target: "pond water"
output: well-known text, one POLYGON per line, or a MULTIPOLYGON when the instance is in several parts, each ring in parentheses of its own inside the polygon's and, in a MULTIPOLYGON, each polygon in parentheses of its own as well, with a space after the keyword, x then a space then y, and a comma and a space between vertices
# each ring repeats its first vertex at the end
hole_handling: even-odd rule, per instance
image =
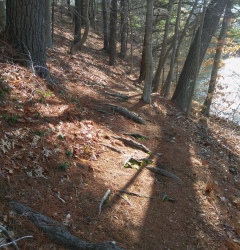
MULTIPOLYGON (((219 71, 218 75, 219 75, 211 109, 211 114, 217 115, 217 116, 225 118, 236 123, 240 125, 240 57, 230 58, 223 60, 223 65, 219 71)), ((198 82, 198 86, 197 86, 195 99, 203 103, 204 99, 205 99, 211 72, 211 69, 209 69, 200 74, 198 82)))

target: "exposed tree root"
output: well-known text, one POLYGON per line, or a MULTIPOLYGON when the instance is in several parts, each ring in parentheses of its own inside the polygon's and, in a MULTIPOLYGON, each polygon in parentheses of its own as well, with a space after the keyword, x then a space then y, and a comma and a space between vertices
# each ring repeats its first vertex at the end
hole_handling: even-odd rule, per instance
POLYGON ((10 202, 10 206, 19 214, 26 217, 30 220, 41 230, 52 240, 57 244, 66 247, 66 249, 75 250, 123 250, 123 248, 118 247, 115 242, 93 243, 89 243, 78 238, 74 236, 67 230, 65 226, 58 222, 37 212, 22 204, 17 202, 10 202))
POLYGON ((113 105, 109 104, 104 104, 108 107, 116 112, 117 112, 126 117, 140 124, 146 124, 146 121, 145 121, 139 117, 139 116, 134 113, 123 107, 113 105))

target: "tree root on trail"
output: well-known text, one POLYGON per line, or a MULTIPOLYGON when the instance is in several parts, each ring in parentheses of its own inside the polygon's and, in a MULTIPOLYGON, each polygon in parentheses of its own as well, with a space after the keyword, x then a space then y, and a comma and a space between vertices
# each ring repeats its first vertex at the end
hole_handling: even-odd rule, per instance
POLYGON ((117 139, 123 142, 124 144, 134 148, 136 148, 143 151, 144 152, 150 154, 151 152, 151 150, 147 148, 147 147, 142 144, 135 141, 131 139, 128 139, 120 137, 114 137, 113 135, 113 138, 117 139))
POLYGON ((65 249, 76 250, 125 250, 117 246, 114 242, 92 243, 87 242, 80 239, 71 234, 64 225, 44 215, 37 212, 22 204, 17 202, 10 202, 10 206, 19 214, 26 217, 30 220, 41 230, 52 240, 57 244, 58 244, 67 248, 65 249))
POLYGON ((109 104, 105 104, 107 107, 130 119, 140 124, 146 125, 146 121, 145 121, 139 117, 139 116, 134 113, 123 107, 113 105, 109 104))
POLYGON ((183 182, 179 177, 172 173, 171 173, 164 169, 158 167, 154 167, 146 166, 146 168, 150 170, 150 171, 154 173, 163 175, 174 179, 177 180, 178 183, 180 184, 184 183, 183 182))

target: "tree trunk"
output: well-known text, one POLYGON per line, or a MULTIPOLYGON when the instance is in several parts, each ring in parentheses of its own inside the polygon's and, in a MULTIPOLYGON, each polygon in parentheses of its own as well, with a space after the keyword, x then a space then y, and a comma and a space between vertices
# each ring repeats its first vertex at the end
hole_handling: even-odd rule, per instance
POLYGON ((75 5, 74 22, 74 45, 80 41, 81 37, 81 0, 75 0, 75 5))
POLYGON ((0 1, 0 33, 4 31, 6 23, 6 18, 5 5, 4 1, 0 1))
POLYGON ((144 79, 145 81, 146 73, 146 58, 145 60, 146 54, 146 26, 145 28, 145 32, 143 44, 142 53, 141 59, 140 70, 140 74, 138 80, 139 85, 144 79))
POLYGON ((164 36, 162 45, 161 52, 159 59, 158 65, 153 81, 153 92, 157 92, 158 90, 160 81, 161 73, 162 70, 164 65, 164 59, 167 47, 168 37, 169 26, 171 17, 172 8, 174 0, 170 0, 168 4, 168 13, 166 21, 165 26, 164 36))
POLYGON ((152 50, 152 36, 153 16, 153 0, 148 0, 147 3, 146 22, 146 50, 145 54, 146 62, 146 74, 144 88, 142 98, 144 102, 149 103, 151 102, 151 97, 152 81, 153 69, 152 50))
POLYGON ((177 103, 184 112, 186 112, 191 98, 191 94, 196 86, 193 85, 194 79, 195 71, 199 72, 199 70, 212 37, 216 30, 221 16, 223 12, 228 0, 212 0, 208 6, 204 20, 203 29, 201 40, 200 55, 198 59, 196 52, 198 48, 198 39, 199 29, 191 46, 186 60, 179 79, 176 89, 172 98, 173 101, 177 103), (199 67, 196 70, 196 65, 199 67))
POLYGON ((127 4, 126 0, 121 0, 121 9, 120 13, 121 17, 121 46, 120 57, 124 59, 126 55, 127 49, 127 4))
POLYGON ((175 57, 178 43, 179 31, 180 16, 181 14, 182 0, 180 0, 178 4, 178 8, 176 21, 175 28, 175 36, 173 44, 172 54, 170 63, 170 67, 167 79, 166 84, 164 87, 163 91, 164 93, 164 97, 168 97, 172 81, 173 77, 174 68, 175 64, 175 57))
POLYGON ((110 30, 109 47, 109 65, 115 65, 116 54, 116 50, 117 32, 117 0, 112 0, 111 3, 110 23, 110 30))
POLYGON ((32 68, 35 73, 42 77, 46 77, 48 74, 48 70, 46 66, 46 57, 45 34, 44 18, 45 12, 45 0, 9 0, 6 2, 7 24, 7 33, 8 37, 12 42, 17 50, 23 55, 25 65, 32 68))
POLYGON ((107 10, 107 5, 106 1, 108 0, 102 0, 102 9, 103 25, 103 29, 104 41, 104 45, 103 49, 107 51, 108 51, 109 47, 109 43, 108 30, 108 25, 107 10))
POLYGON ((85 0, 85 6, 84 15, 83 17, 85 21, 85 28, 84 33, 82 39, 75 44, 71 47, 71 54, 75 54, 77 50, 81 50, 81 49, 87 38, 89 30, 90 24, 88 12, 89 10, 89 0, 85 0))
POLYGON ((231 10, 233 5, 233 1, 229 0, 225 13, 224 19, 222 25, 221 31, 219 36, 214 59, 214 63, 212 69, 211 76, 209 84, 208 92, 207 96, 203 105, 202 114, 206 116, 210 116, 210 108, 212 101, 217 81, 218 72, 221 59, 222 51, 224 45, 227 32, 230 21, 232 17, 232 13, 231 10))
POLYGON ((51 27, 52 29, 51 22, 52 24, 51 16, 52 18, 51 13, 51 0, 45 0, 45 33, 46 47, 52 48, 53 47, 52 38, 52 31, 51 27))

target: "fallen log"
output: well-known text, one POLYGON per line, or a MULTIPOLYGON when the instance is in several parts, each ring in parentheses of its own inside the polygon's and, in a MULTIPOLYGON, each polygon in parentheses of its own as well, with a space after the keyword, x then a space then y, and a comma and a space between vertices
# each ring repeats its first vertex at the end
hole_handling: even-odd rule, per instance
POLYGON ((145 126, 146 122, 137 115, 134 113, 123 107, 113 105, 109 104, 105 104, 106 106, 116 112, 117 112, 122 115, 140 124, 144 124, 145 126))
POLYGON ((92 243, 87 242, 80 239, 71 234, 64 225, 44 215, 39 213, 20 203, 16 202, 10 202, 10 206, 20 215, 25 216, 37 226, 41 230, 53 241, 57 244, 65 247, 70 250, 125 250, 117 246, 114 242, 92 243))

